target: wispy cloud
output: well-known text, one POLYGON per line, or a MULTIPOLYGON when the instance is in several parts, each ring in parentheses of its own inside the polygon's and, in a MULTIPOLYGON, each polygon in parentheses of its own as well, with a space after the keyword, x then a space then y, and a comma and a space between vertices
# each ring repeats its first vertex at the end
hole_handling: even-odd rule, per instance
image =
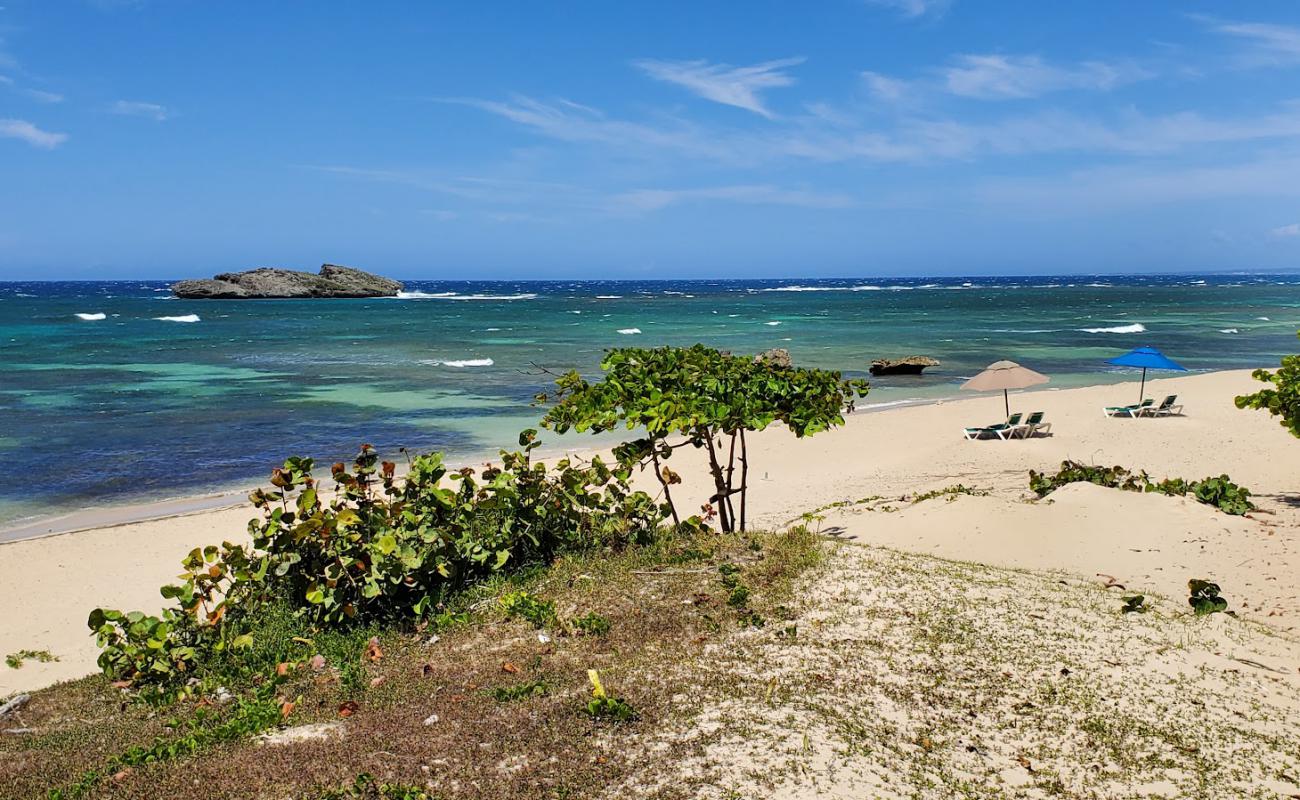
POLYGON ((1248 46, 1243 59, 1252 65, 1282 65, 1300 62, 1300 27, 1269 23, 1221 21, 1212 17, 1196 16, 1195 18, 1208 27, 1211 31, 1240 39, 1248 46))
POLYGON ((860 74, 864 84, 869 92, 874 98, 889 103, 896 103, 908 98, 912 92, 912 87, 909 81, 892 77, 874 71, 865 71, 860 74))
POLYGON ((1300 236, 1300 223, 1294 223, 1270 229, 1269 233, 1275 237, 1291 237, 1300 236))
POLYGON ((122 115, 145 117, 159 122, 164 121, 170 116, 167 108, 155 103, 136 101, 117 100, 110 108, 111 113, 122 115))
POLYGON ((896 10, 904 16, 910 18, 916 18, 930 15, 938 17, 944 15, 952 4, 952 0, 864 0, 870 5, 884 7, 896 10))
POLYGON ((69 139, 67 134, 45 131, 28 121, 16 119, 0 119, 0 137, 18 139, 38 148, 47 149, 53 149, 69 139))
POLYGON ((55 104, 63 102, 65 98, 63 94, 34 89, 24 89, 23 93, 35 100, 39 102, 50 104, 55 104))
POLYGON ((701 201, 722 201, 756 205, 775 205, 825 209, 849 207, 856 204, 853 198, 841 193, 828 193, 805 190, 792 190, 764 184, 676 189, 639 189, 617 194, 613 199, 616 204, 640 211, 651 211, 686 202, 701 201))
POLYGON ((801 63, 806 59, 800 57, 770 61, 744 67, 735 67, 725 64, 711 64, 703 60, 681 61, 640 60, 633 63, 654 79, 682 86, 701 97, 722 104, 744 109, 769 118, 774 116, 764 104, 760 94, 765 90, 793 85, 796 80, 783 70, 801 63))
POLYGON ((1089 61, 1067 66, 1052 65, 1036 55, 1014 56, 987 54, 968 54, 958 56, 955 64, 942 71, 946 90, 955 95, 983 99, 1016 99, 1031 98, 1057 91, 1074 89, 1106 91, 1121 85, 1150 77, 1150 73, 1130 64, 1118 64, 1099 61, 1089 61))

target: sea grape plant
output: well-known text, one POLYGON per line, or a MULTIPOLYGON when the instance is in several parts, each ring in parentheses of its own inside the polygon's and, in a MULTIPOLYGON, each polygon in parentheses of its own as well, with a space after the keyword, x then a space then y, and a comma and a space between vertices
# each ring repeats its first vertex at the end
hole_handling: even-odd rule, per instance
POLYGON ((557 377, 554 393, 537 395, 538 403, 551 404, 540 424, 561 434, 570 430, 598 433, 625 427, 645 434, 614 449, 616 458, 623 469, 652 467, 675 523, 682 523, 671 489, 681 478, 665 464, 678 447, 689 446, 705 451, 715 490, 704 513, 716 513, 723 531, 745 530, 749 464, 746 436, 780 421, 797 437, 810 436, 844 423, 843 415, 869 388, 866 381, 844 379, 839 371, 788 367, 766 359, 737 356, 698 344, 690 347, 622 348, 609 351, 600 366, 604 373, 599 381, 589 381, 574 370, 557 377))
POLYGON ((1279 417, 1280 424, 1291 432, 1292 436, 1300 437, 1300 355, 1290 355, 1283 358, 1279 369, 1274 372, 1260 369, 1253 372, 1253 376, 1256 380, 1271 384, 1270 388, 1261 389, 1255 393, 1236 397, 1234 402, 1238 408, 1247 408, 1267 410, 1270 414, 1279 417))
POLYGON ((1029 486, 1040 498, 1065 485, 1076 482, 1088 482, 1109 488, 1141 492, 1155 492, 1173 496, 1191 495, 1200 502, 1213 506, 1230 515, 1244 515, 1256 508, 1250 500, 1251 492, 1246 488, 1234 483, 1226 474, 1191 482, 1181 478, 1168 478, 1154 482, 1145 471, 1134 472, 1119 466, 1104 467, 1066 460, 1056 473, 1029 471, 1029 486))
POLYGON ((1192 579, 1188 581, 1189 597, 1188 601, 1195 615, 1199 616, 1226 611, 1228 604, 1226 600, 1219 595, 1221 590, 1218 584, 1202 579, 1192 579))
POLYGON ((194 550, 185 559, 180 583, 162 587, 163 596, 176 602, 159 616, 105 609, 94 609, 88 621, 101 647, 99 666, 109 677, 144 684, 174 685, 209 654, 253 645, 250 620, 271 603, 285 604, 314 625, 333 627, 433 616, 449 594, 495 573, 547 560, 560 552, 646 539, 664 518, 664 508, 644 492, 630 490, 626 470, 612 470, 598 458, 581 464, 564 458, 550 468, 532 461, 537 431, 528 429, 519 436, 521 451, 501 453, 498 465, 449 471, 438 452, 414 458, 404 479, 398 480, 393 462, 381 462, 373 447, 364 444, 350 469, 341 462, 330 468, 336 490, 327 498, 313 474, 313 460, 293 457, 271 473, 271 490, 257 489, 249 497, 261 515, 249 522, 250 546, 228 543, 194 550))

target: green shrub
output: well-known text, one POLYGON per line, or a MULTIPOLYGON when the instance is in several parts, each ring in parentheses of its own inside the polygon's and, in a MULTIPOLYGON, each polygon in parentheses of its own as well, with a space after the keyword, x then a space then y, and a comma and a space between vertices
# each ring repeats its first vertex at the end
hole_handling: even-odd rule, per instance
MULTIPOLYGON (((592 384, 573 371, 559 377, 553 394, 536 396, 539 403, 554 402, 540 424, 563 434, 570 429, 598 433, 620 428, 645 431, 645 437, 615 447, 615 454, 622 468, 650 467, 660 483, 674 521, 681 524, 670 489, 681 480, 665 463, 677 447, 688 445, 705 451, 715 489, 705 512, 706 520, 716 513, 722 531, 745 530, 749 462, 745 433, 761 431, 778 421, 797 437, 810 436, 843 424, 845 408, 851 410, 856 397, 866 396, 869 386, 864 380, 844 380, 839 372, 779 365, 763 358, 737 356, 698 344, 690 347, 624 348, 610 350, 601 364, 605 376, 592 384), (683 442, 669 444, 668 436, 683 436, 683 442)), ((685 522, 700 524, 695 516, 685 522)))
POLYGON ((1105 487, 1137 492, 1156 492, 1174 496, 1192 495, 1199 502, 1214 506, 1231 515, 1243 515, 1256 508, 1250 501, 1251 491, 1232 482, 1229 476, 1208 477, 1200 481, 1187 481, 1181 478, 1168 478, 1158 482, 1152 481, 1145 471, 1133 472, 1120 466, 1104 467, 1067 460, 1056 473, 1041 473, 1031 470, 1029 474, 1029 486, 1040 498, 1065 485, 1076 482, 1088 482, 1105 487))
POLYGON ((108 677, 144 685, 180 687, 201 662, 261 648, 258 630, 267 619, 267 609, 280 607, 303 625, 328 631, 444 614, 443 601, 458 591, 490 576, 547 561, 562 552, 648 540, 663 519, 666 510, 643 492, 630 490, 627 469, 611 470, 598 457, 583 466, 563 458, 550 469, 530 461, 537 433, 530 429, 520 435, 521 452, 501 452, 501 465, 449 473, 438 453, 415 458, 404 481, 397 481, 393 462, 381 462, 373 448, 364 444, 350 471, 340 462, 330 469, 337 491, 328 504, 320 496, 311 458, 292 458, 271 473, 272 490, 257 489, 249 497, 262 516, 249 522, 252 546, 226 544, 193 550, 183 562, 182 583, 162 587, 162 595, 177 603, 157 616, 95 608, 88 620, 101 648, 99 666, 108 677))
POLYGON ((1283 358, 1277 372, 1270 372, 1262 369, 1252 372, 1253 379, 1270 384, 1270 388, 1262 389, 1255 393, 1236 397, 1235 404, 1238 408, 1249 408, 1265 410, 1272 415, 1279 417, 1279 423, 1294 436, 1300 437, 1300 355, 1290 355, 1283 358))
POLYGON ((1191 579, 1188 584, 1190 595, 1188 601, 1194 612, 1198 616, 1225 611, 1228 606, 1227 601, 1220 596, 1220 587, 1215 583, 1202 579, 1191 579))
POLYGON ((1123 599, 1123 604, 1121 608, 1121 613, 1146 613, 1150 608, 1146 601, 1145 596, 1138 594, 1125 596, 1123 599))

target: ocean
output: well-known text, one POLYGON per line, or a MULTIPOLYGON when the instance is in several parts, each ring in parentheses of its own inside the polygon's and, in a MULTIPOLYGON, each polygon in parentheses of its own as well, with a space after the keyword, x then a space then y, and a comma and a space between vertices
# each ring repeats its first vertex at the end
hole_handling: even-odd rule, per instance
MULTIPOLYGON (((1283 354, 1296 351, 1300 314, 1300 276, 1292 274, 611 282, 410 282, 400 298, 365 300, 189 301, 170 298, 167 281, 0 283, 0 449, 12 477, 0 483, 0 526, 93 506, 151 501, 253 484, 288 455, 312 455, 322 464, 349 458, 364 441, 395 457, 398 448, 446 451, 454 459, 469 459, 515 444, 517 432, 538 420, 531 398, 550 384, 544 370, 595 373, 603 351, 612 347, 705 344, 740 353, 787 347, 798 365, 840 369, 848 376, 865 377, 872 358, 924 354, 944 362, 921 377, 878 378, 861 408, 879 408, 955 395, 961 382, 994 360, 1010 358, 1051 376, 1055 388, 1131 379, 1133 372, 1110 367, 1104 361, 1139 345, 1152 344, 1193 371, 1273 366, 1283 354)), ((590 442, 570 435, 560 445, 583 446, 590 442)))

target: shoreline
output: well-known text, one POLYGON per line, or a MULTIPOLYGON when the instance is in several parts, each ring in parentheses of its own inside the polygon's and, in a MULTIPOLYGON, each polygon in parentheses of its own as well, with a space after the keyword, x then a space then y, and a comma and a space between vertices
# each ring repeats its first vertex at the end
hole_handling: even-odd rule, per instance
MULTIPOLYGON (((235 485, 160 499, 93 505, 49 515, 21 518, 9 524, 0 524, 0 545, 147 522, 177 518, 245 506, 248 493, 266 485, 266 479, 250 477, 235 485)), ((853 414, 875 414, 910 408, 976 401, 986 393, 959 394, 955 386, 952 394, 930 398, 909 398, 876 403, 867 402, 859 405, 853 414)), ((537 458, 548 459, 570 455, 585 457, 608 451, 607 447, 592 446, 585 441, 583 446, 565 447, 544 444, 537 452, 537 458)), ((1127 384, 1135 381, 1122 379, 1106 382, 1051 386, 1014 391, 1012 395, 1056 392, 1127 384)), ((473 465, 496 458, 499 448, 486 448, 473 454, 468 453, 448 460, 450 465, 473 465)), ((1187 376, 1247 371, 1252 370, 1226 369, 1189 372, 1187 376)), ((539 429, 540 436, 549 433, 539 429)))
MULTIPOLYGON (((28 541, 136 524, 233 509, 247 505, 247 495, 254 489, 266 487, 266 477, 249 477, 228 488, 215 488, 194 493, 152 500, 101 503, 58 514, 31 516, 13 521, 19 524, 0 524, 0 546, 19 541, 28 541)), ((877 403, 865 402, 853 414, 876 414, 910 408, 976 401, 984 394, 958 394, 954 393, 934 398, 909 398, 877 403)), ((537 459, 548 459, 574 455, 584 458, 607 451, 609 447, 591 446, 584 440, 584 446, 564 447, 543 444, 537 451, 537 459)), ((1014 394, 1053 392, 1127 384, 1127 379, 1100 383, 1017 390, 1014 394)), ((447 463, 463 466, 497 458, 498 449, 484 449, 476 453, 460 455, 447 463)), ((1191 373, 1192 375, 1208 375, 1215 372, 1235 372, 1233 368, 1191 373)), ((589 434, 568 434, 589 440, 589 434)), ((328 471, 320 471, 320 475, 328 477, 328 471)), ((538 429, 542 436, 550 432, 538 429)))
MULTIPOLYGON (((999 421, 1003 413, 1001 392, 849 414, 842 428, 799 440, 777 426, 750 438, 750 528, 779 531, 802 519, 825 536, 858 544, 1010 569, 1069 573, 1087 582, 1104 573, 1134 591, 1185 599, 1189 577, 1216 580, 1241 616, 1290 636, 1300 635, 1300 588, 1292 578, 1300 568, 1300 497, 1290 477, 1300 473, 1300 445, 1266 413, 1236 409, 1231 398, 1259 387, 1247 369, 1147 380, 1149 395, 1179 394, 1186 416, 1133 420, 1104 417, 1101 407, 1131 400, 1131 383, 1022 391, 1012 395, 1013 412, 1045 411, 1052 432, 1032 439, 967 441, 962 427, 999 421), (1114 490, 1079 484, 1039 502, 1028 488, 1028 470, 1053 470, 1065 459, 1144 470, 1155 478, 1178 477, 1193 481, 1221 474, 1250 489, 1259 508, 1246 517, 1230 516, 1190 498, 1114 490)), ((92 527, 0 543, 0 607, 6 610, 0 633, 0 653, 48 649, 59 661, 0 670, 0 697, 93 673, 98 651, 84 624, 94 606, 158 613, 165 603, 157 588, 175 578, 178 562, 196 546, 248 540, 247 521, 257 513, 235 496, 219 494, 167 506, 165 517, 156 505, 75 518, 92 527)), ((693 515, 713 490, 705 459, 688 447, 670 465, 684 480, 674 492, 680 513, 693 515)), ((606 443, 586 439, 587 448, 542 448, 540 459, 602 452, 606 443)), ((633 486, 659 494, 651 473, 635 473, 633 486)))

